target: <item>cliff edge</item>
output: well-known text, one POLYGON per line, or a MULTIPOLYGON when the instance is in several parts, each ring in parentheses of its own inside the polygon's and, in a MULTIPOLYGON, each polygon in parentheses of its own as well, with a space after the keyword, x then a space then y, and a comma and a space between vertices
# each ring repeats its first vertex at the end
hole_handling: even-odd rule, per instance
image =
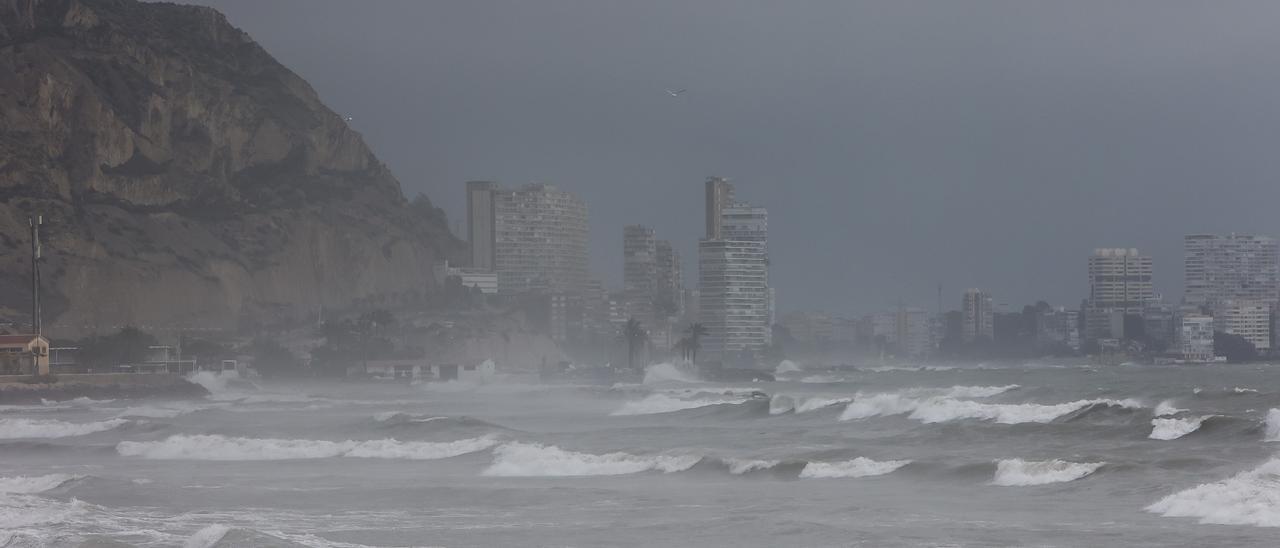
POLYGON ((363 302, 391 302, 423 298, 433 290, 429 267, 434 260, 457 253, 461 244, 449 233, 444 214, 424 198, 407 201, 394 177, 343 119, 323 105, 314 90, 215 10, 203 7, 124 0, 0 0, 0 256, 0 316, 26 322, 29 298, 28 215, 43 214, 45 319, 60 334, 77 334, 125 325, 228 329, 315 314, 321 307, 342 308, 363 302))

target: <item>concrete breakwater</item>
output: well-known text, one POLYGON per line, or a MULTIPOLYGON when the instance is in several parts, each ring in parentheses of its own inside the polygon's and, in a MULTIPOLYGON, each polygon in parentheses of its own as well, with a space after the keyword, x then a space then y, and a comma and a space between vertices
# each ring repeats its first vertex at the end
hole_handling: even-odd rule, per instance
POLYGON ((0 376, 0 404, 19 404, 38 403, 44 400, 59 401, 83 397, 93 399, 123 399, 149 397, 188 398, 208 396, 208 391, 201 385, 191 382, 179 375, 165 374, 117 374, 62 374, 49 379, 34 379, 28 376, 0 376))

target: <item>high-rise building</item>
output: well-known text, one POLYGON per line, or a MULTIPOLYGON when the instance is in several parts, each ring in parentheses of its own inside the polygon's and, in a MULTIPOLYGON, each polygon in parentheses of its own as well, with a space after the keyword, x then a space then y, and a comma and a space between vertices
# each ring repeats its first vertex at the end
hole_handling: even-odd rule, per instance
POLYGON ((1066 309, 1065 307, 1057 307, 1038 313, 1036 324, 1036 335, 1037 343, 1043 346, 1063 345, 1077 352, 1080 348, 1080 340, 1078 326, 1078 311, 1066 309))
POLYGON ((1252 344, 1260 352, 1266 352, 1270 350, 1271 330, 1270 325, 1272 304, 1261 300, 1240 300, 1222 300, 1215 315, 1215 324, 1217 328, 1227 333, 1239 336, 1252 344))
POLYGON ((769 263, 767 245, 768 224, 766 210, 733 200, 733 189, 726 179, 711 177, 706 182, 706 215, 707 237, 699 242, 699 319, 708 332, 704 343, 705 355, 726 358, 733 354, 758 353, 772 342, 773 293, 768 280, 769 263))
POLYGON ((972 342, 976 340, 992 341, 994 337, 994 314, 991 295, 978 289, 968 289, 964 294, 961 307, 962 317, 962 325, 961 338, 963 342, 972 342))
POLYGON ((494 193, 497 188, 496 183, 484 181, 471 181, 466 183, 467 203, 467 236, 470 249, 470 266, 475 269, 490 270, 494 269, 496 215, 494 193))
POLYGON ((655 245, 657 256, 657 294, 655 304, 658 314, 667 318, 678 318, 683 312, 685 307, 682 274, 682 265, 680 255, 673 247, 670 241, 664 240, 657 240, 655 245))
POLYGON ((588 276, 587 237, 587 208, 584 202, 574 194, 560 190, 551 185, 535 184, 512 190, 493 190, 495 205, 495 269, 498 275, 499 293, 515 294, 533 291, 549 293, 560 292, 581 292, 586 288, 588 276))
POLYGON ((1088 261, 1090 294, 1086 311, 1086 337, 1090 339, 1120 338, 1124 336, 1123 328, 1125 315, 1141 315, 1147 302, 1154 297, 1152 278, 1153 267, 1151 257, 1142 255, 1135 248, 1102 248, 1094 250, 1088 261))
POLYGON ((733 188, 727 179, 713 176, 707 179, 705 183, 706 201, 705 217, 706 221, 706 239, 721 239, 721 213, 733 200, 733 188))
POLYGON ((1226 235, 1196 234, 1185 236, 1185 304, 1217 312, 1225 301, 1234 300, 1262 301, 1274 307, 1280 296, 1280 264, 1278 260, 1277 241, 1270 237, 1233 233, 1226 235))
POLYGON ((703 345, 706 355, 724 357, 733 353, 755 352, 770 344, 771 334, 768 287, 767 282, 768 261, 764 242, 705 239, 699 242, 700 319, 707 332, 703 345))
POLYGON ((625 226, 623 233, 623 247, 624 265, 623 272, 624 292, 629 315, 643 323, 646 327, 652 329, 658 286, 657 248, 653 229, 642 225, 625 226))

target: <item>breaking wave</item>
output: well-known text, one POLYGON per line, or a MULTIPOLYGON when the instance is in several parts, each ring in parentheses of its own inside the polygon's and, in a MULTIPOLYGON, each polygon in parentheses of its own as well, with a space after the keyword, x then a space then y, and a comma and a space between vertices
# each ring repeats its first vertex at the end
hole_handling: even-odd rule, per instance
POLYGON ((385 423, 404 423, 408 422, 415 423, 423 423, 447 420, 449 417, 424 415, 418 415, 395 411, 391 411, 375 414, 373 418, 376 422, 385 423))
POLYGON ((1006 486, 1027 486, 1066 482, 1077 480, 1089 475, 1102 467, 1106 463, 1075 463, 1056 459, 1047 461, 1028 461, 1021 459, 1005 459, 998 461, 993 481, 993 485, 1006 486))
POLYGON ((1264 440, 1269 442, 1280 441, 1280 409, 1273 408, 1269 410, 1265 420, 1265 436, 1264 440))
POLYGON ((725 458, 720 460, 727 466, 730 473, 734 475, 741 475, 756 471, 768 470, 782 463, 778 460, 763 460, 749 459, 725 458))
POLYGON ((770 401, 770 415, 784 414, 790 412, 805 413, 837 405, 848 404, 854 400, 849 397, 832 397, 816 396, 804 397, 785 395, 774 395, 770 401))
POLYGON ((863 457, 858 457, 851 460, 838 462, 808 462, 799 474, 799 478, 851 478, 886 475, 910 463, 910 460, 877 461, 863 457))
POLYGON ((1152 414, 1157 417, 1176 415, 1181 412, 1187 411, 1188 410, 1178 408, 1174 405, 1173 400, 1164 400, 1157 405, 1152 414))
POLYGON ((392 439, 361 441, 337 441, 227 437, 219 435, 175 435, 161 441, 149 442, 120 442, 115 448, 120 455, 162 460, 244 461, 314 459, 342 457, 421 460, 433 460, 453 457, 488 449, 500 442, 495 436, 486 436, 449 442, 404 442, 392 439))
POLYGON ((937 396, 922 399, 909 397, 898 394, 879 394, 864 398, 855 398, 841 415, 840 420, 851 420, 910 413, 908 417, 926 423, 937 423, 968 419, 985 420, 1003 424, 1038 423, 1047 423, 1076 412, 1097 407, 1117 407, 1125 409, 1134 409, 1142 407, 1141 403, 1131 399, 1122 400, 1094 399, 1047 405, 1030 403, 1014 404, 996 404, 957 399, 953 397, 937 396))
POLYGON ((494 462, 481 473, 486 476, 529 477, 601 476, 631 474, 650 471, 670 473, 688 470, 700 461, 701 457, 689 455, 677 456, 668 455, 642 456, 619 452, 608 453, 601 455, 568 451, 555 446, 546 446, 538 444, 511 442, 494 448, 494 462))
POLYGON ((29 476, 0 477, 0 493, 11 494, 36 494, 50 490, 82 477, 65 474, 50 474, 41 476, 29 476))
POLYGON ((1280 459, 1273 458, 1257 468, 1242 472, 1225 480, 1204 484, 1169 495, 1148 506, 1145 510, 1167 517, 1185 517, 1198 518, 1200 523, 1226 525, 1249 525, 1269 527, 1280 527, 1280 467, 1280 459))
POLYGON ((1148 438, 1158 440, 1171 440, 1183 437, 1199 429, 1205 420, 1214 417, 1214 414, 1205 416, 1184 418, 1156 418, 1151 421, 1153 429, 1148 438))
POLYGON ((650 366, 646 368, 643 380, 643 384, 652 384, 666 382, 700 382, 698 378, 692 374, 681 369, 675 365, 670 363, 663 363, 650 366))
POLYGON ((73 423, 50 419, 28 419, 15 418, 11 419, 0 419, 0 439, 45 438, 58 438, 84 435, 113 429, 131 422, 124 419, 113 419, 101 421, 84 423, 73 423))
POLYGON ((183 548, 211 548, 215 546, 230 532, 230 528, 226 526, 216 524, 207 526, 198 531, 186 540, 183 548))
POLYGON ((775 370, 775 375, 779 375, 802 372, 802 369, 790 360, 782 360, 775 370))
POLYGON ((666 393, 655 393, 637 401, 627 402, 610 414, 614 416, 642 415, 667 413, 709 406, 727 404, 740 404, 752 400, 752 396, 746 396, 729 394, 716 396, 708 395, 690 398, 683 398, 670 395, 666 393))

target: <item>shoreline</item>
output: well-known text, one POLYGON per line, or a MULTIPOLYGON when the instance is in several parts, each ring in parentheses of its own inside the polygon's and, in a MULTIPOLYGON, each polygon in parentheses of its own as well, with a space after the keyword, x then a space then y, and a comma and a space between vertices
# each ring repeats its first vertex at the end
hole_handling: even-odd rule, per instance
POLYGON ((195 398, 207 396, 210 392, 202 386, 188 380, 181 375, 167 374, 149 374, 110 373, 106 374, 67 374, 57 375, 53 382, 30 382, 32 378, 25 376, 0 377, 0 404, 25 404, 40 403, 44 400, 55 401, 65 401, 83 397, 91 399, 134 399, 152 397, 195 398))

